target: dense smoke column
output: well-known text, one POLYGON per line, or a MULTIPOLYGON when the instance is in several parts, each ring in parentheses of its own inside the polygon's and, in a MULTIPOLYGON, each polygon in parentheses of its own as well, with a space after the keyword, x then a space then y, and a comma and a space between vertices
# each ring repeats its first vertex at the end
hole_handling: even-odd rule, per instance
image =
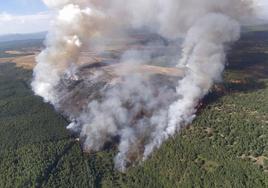
POLYGON ((180 97, 180 99, 172 104, 169 109, 169 121, 166 129, 159 133, 155 141, 150 144, 145 148, 149 150, 145 154, 145 160, 155 147, 159 147, 164 140, 173 135, 183 126, 189 124, 194 120, 197 106, 199 101, 208 93, 213 83, 221 81, 221 76, 225 66, 225 46, 239 39, 240 33, 240 26, 237 21, 223 14, 211 13, 197 21, 195 25, 191 27, 186 36, 183 51, 183 56, 177 67, 187 67, 186 76, 181 80, 179 82, 177 89, 177 93, 180 97))
MULTIPOLYGON (((50 102, 58 109, 66 102, 65 98, 68 93, 59 92, 59 86, 62 78, 76 79, 76 70, 80 66, 78 62, 81 50, 95 45, 91 43, 94 37, 102 38, 113 38, 112 31, 117 31, 121 34, 132 29, 145 28, 171 40, 184 38, 182 57, 176 66, 185 69, 185 77, 176 83, 176 92, 165 87, 157 88, 156 96, 154 85, 139 74, 125 76, 120 85, 102 90, 101 95, 102 101, 94 100, 88 101, 87 106, 77 115, 69 109, 68 114, 72 122, 68 128, 78 131, 82 139, 83 149, 88 152, 101 150, 106 142, 111 141, 113 137, 120 137, 118 148, 119 152, 115 158, 115 167, 121 171, 125 171, 130 164, 141 159, 146 160, 155 149, 160 147, 163 142, 172 136, 184 126, 194 121, 197 103, 207 94, 214 83, 221 81, 221 77, 225 64, 225 51, 229 44, 238 40, 240 33, 240 22, 252 13, 253 0, 140 0, 49 0, 43 0, 47 5, 58 11, 58 15, 53 24, 46 41, 47 48, 37 57, 37 65, 34 70, 34 76, 32 87, 35 93, 43 97, 46 102, 50 102), (137 113, 143 112, 137 121, 137 113)), ((126 51, 119 61, 131 69, 135 69, 136 65, 128 62, 137 62, 143 65, 152 60, 150 54, 144 59, 141 54, 129 55, 126 51)), ((105 77, 105 72, 87 79, 88 83, 97 82, 105 77)))
POLYGON ((173 134, 175 130, 174 126, 181 120, 185 121, 186 124, 192 121, 195 111, 192 107, 197 105, 197 102, 207 94, 213 83, 221 81, 221 75, 224 69, 226 56, 225 55, 226 45, 239 39, 240 35, 240 26, 238 22, 225 15, 221 14, 211 13, 202 18, 188 31, 184 45, 184 54, 178 66, 186 66, 188 69, 188 73, 186 77, 180 81, 177 91, 179 95, 183 96, 182 99, 173 104, 170 109, 170 116, 175 117, 170 119, 170 126, 167 130, 169 134, 173 134), (175 110, 177 109, 183 109, 187 111, 175 110))
POLYGON ((32 83, 32 87, 36 94, 42 96, 46 101, 56 105, 60 97, 55 94, 55 88, 59 82, 62 75, 65 74, 72 74, 70 71, 71 67, 75 67, 77 63, 80 53, 84 41, 93 36, 98 32, 99 24, 101 24, 104 17, 101 13, 88 7, 82 8, 77 4, 64 4, 70 2, 66 0, 58 1, 51 1, 47 0, 46 3, 51 6, 62 7, 59 12, 47 37, 46 42, 46 49, 41 52, 36 58, 37 64, 34 70, 34 79, 32 83))

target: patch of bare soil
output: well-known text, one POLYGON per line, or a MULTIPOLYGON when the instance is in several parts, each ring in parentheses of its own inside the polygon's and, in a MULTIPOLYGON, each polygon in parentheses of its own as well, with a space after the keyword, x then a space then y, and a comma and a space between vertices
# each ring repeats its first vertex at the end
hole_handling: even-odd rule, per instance
POLYGON ((37 55, 27 55, 25 56, 16 57, 6 58, 0 58, 0 63, 5 63, 9 62, 10 63, 15 63, 17 67, 20 67, 26 69, 33 69, 36 63, 35 60, 35 56, 37 55))

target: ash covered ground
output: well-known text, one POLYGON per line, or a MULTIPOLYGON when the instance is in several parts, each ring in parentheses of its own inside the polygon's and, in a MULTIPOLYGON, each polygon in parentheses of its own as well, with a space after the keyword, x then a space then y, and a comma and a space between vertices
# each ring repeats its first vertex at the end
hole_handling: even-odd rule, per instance
MULTIPOLYGON (((180 44, 180 40, 174 41, 169 41, 155 34, 138 32, 133 33, 128 39, 115 39, 106 44, 106 49, 101 53, 85 51, 81 53, 79 60, 80 66, 74 68, 64 74, 56 88, 57 96, 61 96, 57 102, 56 109, 69 119, 72 123, 67 128, 71 130, 80 140, 85 152, 91 152, 95 150, 85 148, 86 143, 87 135, 83 135, 83 126, 90 119, 94 119, 91 105, 97 108, 95 104, 102 104, 109 103, 107 107, 111 111, 122 113, 119 109, 123 109, 127 114, 125 120, 119 120, 115 115, 110 112, 104 112, 103 116, 98 113, 101 118, 95 121, 106 121, 102 119, 113 117, 114 119, 112 123, 118 126, 128 126, 140 131, 144 131, 150 133, 155 125, 152 122, 153 117, 161 111, 165 111, 165 116, 171 103, 179 98, 176 92, 176 86, 178 82, 185 74, 184 68, 174 68, 176 59, 179 59, 180 44), (120 98, 120 104, 114 104, 114 101, 120 98), (127 56, 128 62, 124 61, 124 56, 127 56)), ((147 133, 137 133, 138 144, 127 154, 128 162, 134 161, 142 158, 142 154, 145 149, 143 145, 149 142, 147 133)), ((94 143, 99 146, 96 150, 103 149, 107 144, 120 138, 120 132, 108 134, 103 136, 107 139, 98 140, 101 144, 94 143)), ((106 130, 111 125, 104 125, 106 130)), ((161 121, 159 122, 165 124, 165 122, 161 121)), ((112 144, 118 144, 117 141, 112 144)), ((101 112, 106 110, 100 109, 101 112)), ((90 137, 95 137, 91 134, 90 137)), ((109 122, 104 123, 109 124, 109 122)))

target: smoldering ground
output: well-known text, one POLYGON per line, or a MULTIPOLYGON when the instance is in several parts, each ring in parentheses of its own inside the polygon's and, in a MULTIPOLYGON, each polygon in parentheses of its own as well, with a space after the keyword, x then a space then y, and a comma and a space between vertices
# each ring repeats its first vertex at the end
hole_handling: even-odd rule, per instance
POLYGON ((228 45, 239 39, 241 23, 253 16, 255 4, 254 0, 156 0, 105 0, 101 1, 89 0, 60 0, 56 1, 44 0, 46 4, 58 12, 46 41, 47 48, 37 57, 37 65, 34 71, 34 79, 31 85, 36 94, 42 96, 44 100, 53 104, 61 112, 68 117, 72 123, 67 127, 80 135, 84 151, 90 152, 101 150, 106 143, 112 141, 114 137, 119 137, 118 153, 115 159, 115 167, 123 172, 133 162, 147 159, 154 150, 160 147, 165 140, 172 136, 184 126, 194 121, 197 104, 209 91, 213 83, 221 81, 221 77, 225 64, 225 52, 228 45))

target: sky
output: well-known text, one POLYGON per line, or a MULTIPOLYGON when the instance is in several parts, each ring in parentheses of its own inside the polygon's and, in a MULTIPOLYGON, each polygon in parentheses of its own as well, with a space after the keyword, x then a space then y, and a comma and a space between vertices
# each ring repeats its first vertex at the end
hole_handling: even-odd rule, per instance
POLYGON ((36 32, 47 31, 49 26, 50 21, 52 18, 52 12, 48 10, 48 9, 42 1, 43 0, 0 0, 0 35, 8 34, 21 33, 32 33, 36 32))
MULTIPOLYGON (((49 27, 51 21, 53 17, 53 12, 48 10, 48 9, 42 1, 43 0, 0 0, 0 35, 8 34, 21 33, 32 33, 36 32, 47 31, 49 27)), ((259 16, 260 17, 268 20, 268 0, 256 0, 260 9, 258 12, 259 16)))

